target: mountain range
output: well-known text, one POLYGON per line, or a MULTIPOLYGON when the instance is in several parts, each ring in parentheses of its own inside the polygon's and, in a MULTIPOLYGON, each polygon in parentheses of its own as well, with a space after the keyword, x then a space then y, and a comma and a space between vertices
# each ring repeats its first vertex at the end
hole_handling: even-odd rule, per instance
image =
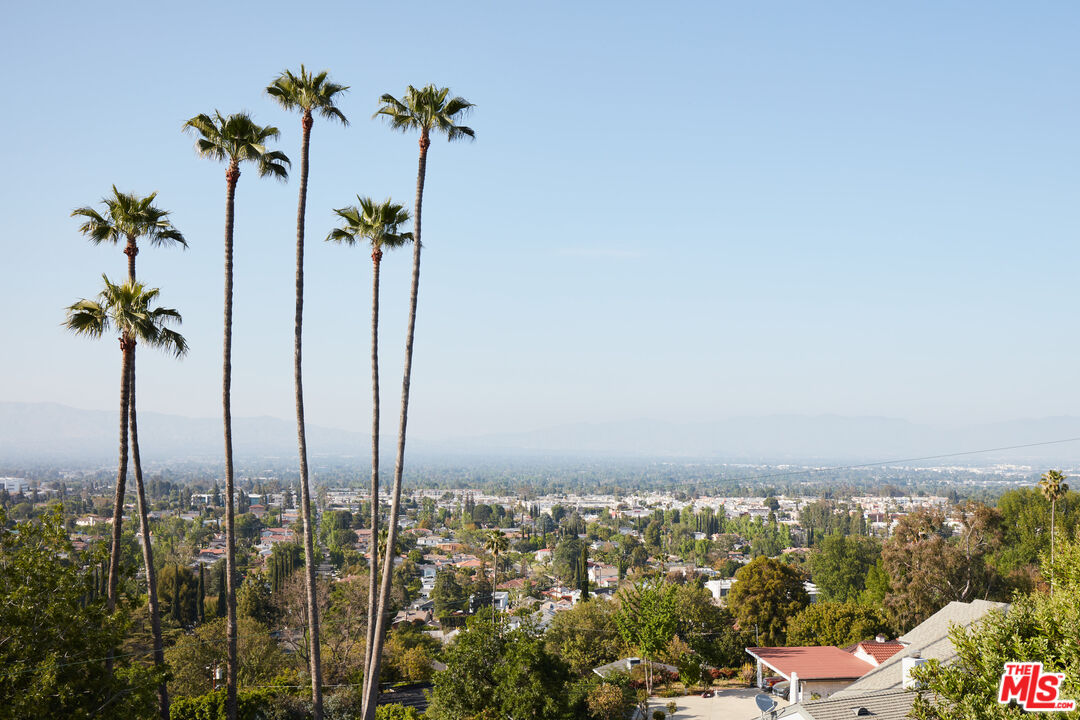
MULTIPOLYGON (((946 458, 925 461, 919 464, 984 466, 999 463, 1080 463, 1080 417, 1066 416, 971 425, 945 429, 894 418, 827 415, 765 415, 692 423, 673 423, 644 419, 602 423, 571 423, 535 431, 493 434, 437 440, 410 438, 410 450, 426 458, 476 456, 655 458, 691 458, 754 463, 823 463, 899 461, 949 454, 946 458)), ((77 409, 59 404, 0 402, 0 464, 48 461, 106 462, 115 458, 118 426, 116 412, 77 409)), ((221 420, 196 418, 142 411, 139 416, 142 456, 158 464, 182 461, 212 461, 222 456, 221 420)), ((297 441, 293 421, 270 417, 234 418, 234 445, 237 459, 293 459, 297 441)), ((308 443, 312 458, 355 458, 366 463, 371 437, 365 434, 309 424, 308 443)), ((387 438, 387 453, 394 438, 387 438)))

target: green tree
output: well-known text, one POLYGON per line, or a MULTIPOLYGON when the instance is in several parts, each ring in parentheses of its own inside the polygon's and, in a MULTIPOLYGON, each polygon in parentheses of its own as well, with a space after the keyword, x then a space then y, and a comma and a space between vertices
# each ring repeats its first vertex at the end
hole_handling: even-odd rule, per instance
MULTIPOLYGON (((996 700, 1005 662, 1038 661, 1043 663, 1044 672, 1064 673, 1065 677, 1059 692, 1059 698, 1080 700, 1080 647, 1076 640, 1080 635, 1080 542, 1068 542, 1059 547, 1060 554, 1067 556, 1073 576, 1060 576, 1056 594, 1036 592, 1016 598, 1006 612, 994 610, 979 622, 968 627, 955 627, 949 635, 958 657, 946 665, 932 659, 913 671, 913 677, 925 684, 925 690, 916 697, 911 717, 921 720, 989 720, 1027 717, 1028 713, 1015 706, 999 705, 996 700)), ((1073 713, 1047 713, 1048 718, 1074 717, 1073 713)))
POLYGON ((400 100, 389 94, 381 95, 381 106, 375 115, 385 117, 392 128, 401 132, 420 131, 419 156, 414 217, 413 261, 398 435, 389 525, 390 540, 382 571, 376 625, 370 666, 365 674, 363 720, 373 720, 381 658, 383 627, 389 619, 386 613, 392 579, 393 556, 389 554, 395 543, 397 531, 406 437, 421 253, 422 207, 427 158, 432 132, 445 134, 449 142, 474 137, 474 131, 469 127, 457 124, 458 119, 467 114, 474 105, 459 96, 450 97, 448 89, 430 85, 418 90, 410 85, 400 100))
POLYGON ((305 220, 308 183, 310 136, 315 112, 325 118, 347 124, 347 119, 335 104, 336 96, 346 91, 348 87, 328 81, 328 72, 309 73, 302 64, 297 75, 287 69, 267 87, 266 92, 286 110, 299 110, 301 114, 302 137, 296 239, 295 307, 294 316, 294 381, 302 512, 306 565, 307 595, 310 618, 310 667, 313 698, 313 717, 317 720, 322 718, 321 664, 319 650, 319 627, 315 585, 315 558, 311 515, 302 375, 302 337, 303 321, 305 220))
POLYGON ((736 572, 735 581, 728 596, 728 603, 740 626, 755 633, 755 642, 767 646, 780 646, 785 644, 787 625, 790 619, 809 604, 809 598, 804 587, 802 574, 791 566, 770 558, 758 557, 736 572))
MULTIPOLYGON (((388 199, 382 203, 357 195, 358 205, 334 210, 343 224, 331 231, 326 240, 352 246, 366 239, 370 246, 373 265, 371 339, 372 417, 371 449, 372 461, 370 503, 370 526, 373 538, 379 535, 380 439, 381 395, 379 379, 378 353, 381 263, 384 251, 399 248, 412 240, 412 233, 401 231, 400 227, 409 220, 408 212, 401 206, 388 199)), ((369 572, 368 636, 366 646, 365 668, 370 667, 370 655, 376 623, 378 588, 378 556, 372 551, 369 572)))
POLYGON ((678 628, 676 612, 676 586, 654 580, 639 582, 621 589, 617 597, 619 603, 615 615, 615 622, 626 645, 637 650, 645 665, 646 690, 652 691, 652 662, 671 640, 678 628))
POLYGON ((154 689, 164 676, 160 668, 143 664, 137 655, 115 654, 130 626, 125 602, 110 610, 82 561, 96 558, 77 558, 64 529, 62 510, 57 506, 35 519, 10 527, 5 511, 0 507, 0 709, 0 714, 14 718, 42 717, 87 719, 107 713, 111 717, 147 717, 154 712, 154 689), (114 657, 111 670, 106 662, 114 657))
POLYGON ((559 658, 546 651, 539 630, 526 625, 508 632, 491 622, 485 611, 470 619, 468 626, 447 649, 444 656, 446 670, 436 673, 426 717, 432 720, 457 720, 479 716, 533 718, 540 720, 562 720, 567 714, 569 671, 559 658))
POLYGON ((954 536, 943 514, 937 511, 920 510, 902 518, 889 540, 883 545, 882 560, 891 581, 890 591, 885 600, 885 605, 895 626, 899 629, 907 629, 922 621, 951 601, 968 601, 978 598, 990 600, 1003 599, 1006 589, 999 575, 989 560, 1002 542, 1001 515, 995 510, 979 504, 970 504, 960 510, 961 531, 954 536))
POLYGON ((820 549, 810 557, 811 578, 819 589, 824 600, 842 602, 857 599, 865 588, 867 574, 880 556, 880 545, 875 539, 831 533, 821 541, 820 549))
MULTIPOLYGON (((173 646, 167 649, 166 655, 171 672, 170 689, 174 696, 197 696, 211 691, 213 681, 207 669, 225 665, 228 656, 226 619, 219 618, 200 625, 190 634, 181 635, 173 646)), ((268 628, 252 618, 242 616, 237 619, 240 629, 238 647, 238 676, 243 686, 266 685, 285 668, 285 657, 276 641, 270 636, 268 628)))
MULTIPOLYGON (((84 299, 68 307, 65 325, 71 331, 94 338, 115 330, 119 334, 122 357, 120 424, 120 453, 114 502, 108 597, 109 608, 115 607, 119 568, 119 544, 127 472, 129 431, 134 460, 144 564, 148 582, 148 603, 155 662, 160 669, 164 662, 154 565, 138 441, 135 396, 135 350, 138 342, 173 353, 178 358, 186 354, 188 348, 185 338, 169 326, 183 321, 175 309, 154 307, 159 294, 158 289, 150 289, 132 280, 122 285, 114 285, 103 275, 105 287, 96 301, 84 299)), ((168 714, 167 688, 162 684, 159 688, 159 715, 165 720, 168 714)), ((134 275, 134 253, 129 253, 129 275, 134 275)))
POLYGON ((625 651, 625 646, 614 618, 615 604, 603 599, 593 599, 585 602, 579 602, 571 609, 555 614, 545 634, 545 645, 548 652, 560 656, 574 674, 585 675, 591 672, 592 668, 612 662, 622 657, 625 651))
POLYGON ((438 572, 431 595, 434 605, 435 616, 442 622, 453 613, 459 611, 464 611, 467 601, 467 597, 464 590, 458 582, 453 572, 449 571, 438 572))
POLYGON ((881 609, 860 604, 854 601, 844 602, 820 601, 808 606, 790 619, 787 629, 787 643, 792 646, 833 646, 842 647, 874 637, 878 634, 890 634, 889 624, 881 609))
POLYGON ((635 699, 628 694, 625 688, 610 682, 603 682, 596 685, 587 695, 587 706, 592 716, 598 720, 623 720, 635 706, 635 699))
MULTIPOLYGON (((1050 470, 1042 475, 1038 485, 1043 495, 1051 504, 1051 567, 1052 569, 1056 537, 1056 503, 1068 494, 1069 486, 1064 482, 1067 477, 1057 470, 1050 470)), ((1051 572, 1050 584, 1052 596, 1054 589, 1054 578, 1051 572)))
POLYGON ((215 110, 214 115, 200 114, 185 122, 184 130, 197 136, 195 147, 200 156, 226 163, 226 214, 225 221, 223 379, 222 402, 223 407, 226 487, 226 564, 227 568, 226 597, 228 661, 227 666, 227 697, 226 704, 228 720, 236 720, 236 651, 237 639, 236 616, 236 586, 234 508, 235 495, 231 411, 233 280, 233 246, 235 194, 241 163, 250 162, 255 164, 261 177, 287 178, 288 157, 281 152, 268 150, 266 143, 278 137, 278 128, 271 126, 258 126, 246 112, 226 116, 215 110))

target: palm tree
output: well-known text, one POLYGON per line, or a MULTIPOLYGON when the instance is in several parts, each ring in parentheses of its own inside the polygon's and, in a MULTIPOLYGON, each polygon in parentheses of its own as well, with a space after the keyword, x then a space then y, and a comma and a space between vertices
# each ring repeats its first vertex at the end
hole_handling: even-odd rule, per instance
POLYGON ((1056 502, 1065 497, 1070 487, 1065 482, 1066 476, 1058 470, 1050 470, 1042 475, 1038 485, 1044 497, 1051 502, 1051 594, 1053 593, 1054 583, 1054 559, 1056 539, 1055 535, 1056 531, 1055 523, 1056 509, 1056 502))
MULTIPOLYGON (((183 337, 167 326, 173 323, 179 323, 182 318, 176 310, 165 308, 151 308, 160 293, 157 289, 148 289, 138 283, 113 284, 103 275, 105 287, 95 300, 84 299, 68 307, 64 326, 76 333, 96 338, 112 330, 118 331, 122 355, 120 433, 120 450, 117 480, 117 495, 122 499, 126 482, 128 454, 128 412, 133 360, 133 350, 137 341, 171 351, 179 358, 187 352, 187 344, 183 337)), ((119 569, 119 555, 112 552, 110 559, 107 599, 109 610, 115 609, 119 569)), ((114 522, 112 544, 118 547, 120 540, 119 523, 114 522)), ((148 576, 149 587, 154 588, 152 578, 148 576)), ((152 624, 158 619, 156 615, 151 615, 152 624)))
MULTIPOLYGON (((342 226, 331 231, 325 240, 350 245, 358 244, 364 238, 370 243, 373 266, 372 312, 371 329, 371 356, 373 405, 372 428, 371 525, 372 538, 378 536, 379 514, 379 478, 380 398, 378 360, 378 336, 380 271, 383 249, 395 249, 413 240, 410 232, 400 232, 398 228, 409 220, 409 214, 401 205, 393 203, 388 199, 382 203, 377 203, 370 198, 357 195, 358 205, 334 210, 343 222, 342 226)), ((369 573, 367 641, 365 647, 365 669, 369 667, 376 621, 377 589, 377 553, 372 549, 369 573)))
POLYGON ((310 622, 310 668, 313 696, 313 720, 322 720, 321 669, 318 610, 316 595, 315 563, 311 517, 302 380, 302 342, 304 267, 304 241, 310 134, 314 122, 313 110, 328 119, 335 119, 347 126, 347 119, 334 104, 335 97, 349 88, 327 81, 327 71, 311 75, 302 64, 298 76, 286 70, 265 89, 286 110, 300 110, 302 115, 302 137, 299 196, 297 215, 294 338, 294 378, 302 504, 306 569, 306 597, 310 622))
POLYGON ((201 114, 187 121, 182 129, 197 134, 195 147, 200 156, 227 163, 226 183, 223 379, 222 403, 223 407, 227 505, 226 510, 226 626, 227 634, 226 713, 228 720, 236 720, 237 645, 234 504, 234 473, 231 426, 231 374, 234 202, 241 162, 254 162, 261 177, 270 176, 283 180, 287 178, 288 159, 282 152, 268 150, 265 143, 279 136, 277 127, 257 125, 247 113, 240 113, 224 116, 216 110, 213 115, 201 114))
MULTIPOLYGON (((420 132, 418 169, 414 215, 414 249, 409 311, 392 501, 389 522, 389 549, 393 547, 396 535, 404 457, 420 265, 422 204, 428 151, 432 132, 443 133, 451 141, 474 137, 473 129, 455 123, 472 109, 473 104, 460 97, 449 97, 449 89, 428 85, 420 90, 408 85, 405 95, 400 100, 387 93, 379 98, 382 105, 374 115, 385 117, 393 129, 405 132, 416 130, 420 132)), ((382 633, 387 617, 393 562, 389 550, 383 566, 379 597, 377 624, 370 664, 365 670, 363 720, 374 720, 379 671, 381 664, 382 633)))
MULTIPOLYGON (((169 212, 154 206, 156 192, 144 197, 119 192, 114 184, 111 197, 103 198, 104 214, 87 205, 74 210, 71 216, 86 218, 79 230, 94 244, 124 242, 128 265, 128 283, 136 282, 135 259, 139 251, 138 241, 141 237, 155 246, 188 246, 185 240, 169 219, 169 212)), ((135 346, 131 350, 131 372, 128 407, 132 462, 136 483, 145 569, 148 582, 148 612, 150 616, 156 662, 163 663, 163 643, 158 615, 159 611, 153 559, 146 506, 138 439, 135 397, 135 346)), ((163 720, 169 720, 167 685, 163 681, 158 687, 159 709, 163 720)), ((121 504, 114 507, 113 520, 115 529, 121 523, 123 497, 118 495, 116 499, 121 504)), ((114 544, 110 554, 119 554, 119 547, 114 544)))
POLYGON ((496 590, 497 568, 499 555, 505 553, 509 547, 509 542, 505 535, 498 529, 492 529, 487 534, 484 544, 485 550, 493 555, 492 601, 493 613, 493 623, 495 618, 496 608, 496 601, 495 594, 496 590))

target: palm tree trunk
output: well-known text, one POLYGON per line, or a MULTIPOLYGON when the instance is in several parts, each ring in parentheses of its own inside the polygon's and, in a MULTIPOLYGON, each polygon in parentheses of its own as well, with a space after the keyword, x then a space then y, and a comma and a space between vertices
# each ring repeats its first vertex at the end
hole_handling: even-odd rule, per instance
POLYGON ((237 638, 235 564, 234 495, 234 474, 231 423, 231 355, 232 333, 234 202, 236 185, 240 175, 238 161, 232 160, 226 173, 227 191, 225 242, 224 334, 223 341, 223 387, 222 394, 225 452, 226 492, 226 630, 227 647, 226 676, 226 720, 237 720, 237 638))
POLYGON ((297 217, 296 273, 295 284, 296 295, 294 329, 294 377, 299 463, 301 485, 306 573, 306 598, 309 621, 309 654, 314 720, 322 720, 321 667, 316 579, 316 560, 314 552, 306 442, 302 377, 302 343, 304 276, 304 237, 310 133, 313 122, 310 111, 305 111, 302 122, 303 135, 302 140, 300 184, 297 217))
POLYGON ((429 134, 426 129, 421 133, 414 215, 414 249, 408 325, 407 331, 397 446, 386 552, 382 573, 376 630, 373 640, 374 645, 368 670, 365 674, 365 687, 363 707, 363 720, 374 720, 378 688, 378 678, 381 666, 381 652, 384 629, 386 625, 393 566, 393 554, 396 538, 403 470, 417 303, 420 272, 422 203, 426 171, 426 158, 430 143, 429 134))
POLYGON ((372 423, 372 441, 371 508, 371 534, 369 544, 370 563, 369 572, 368 615, 364 663, 365 675, 370 667, 377 613, 378 578, 377 574, 378 562, 377 544, 379 517, 379 479, 380 401, 378 355, 378 331, 380 274, 382 251, 377 248, 372 251, 373 274, 371 336, 371 357, 373 408, 372 423))
MULTIPOLYGON (((148 520, 147 506, 142 475, 137 425, 136 402, 136 348, 132 346, 129 374, 129 404, 131 451, 132 462, 137 491, 143 554, 148 590, 148 612, 150 619, 153 647, 153 658, 155 666, 164 673, 165 668, 155 571, 148 520)), ((158 698, 159 710, 162 720, 169 720, 169 702, 166 684, 164 680, 158 685, 158 698)))
POLYGON ((1056 495, 1052 500, 1051 525, 1051 582, 1050 593, 1053 598, 1054 587, 1055 563, 1055 533, 1056 529, 1055 525, 1056 513, 1056 495))
POLYGON ((119 576, 119 566, 123 509, 126 485, 128 457, 128 379, 131 362, 131 350, 132 342, 125 332, 120 340, 122 355, 122 364, 120 402, 120 440, 118 469, 114 501, 110 558, 107 591, 107 607, 110 614, 116 607, 119 576))

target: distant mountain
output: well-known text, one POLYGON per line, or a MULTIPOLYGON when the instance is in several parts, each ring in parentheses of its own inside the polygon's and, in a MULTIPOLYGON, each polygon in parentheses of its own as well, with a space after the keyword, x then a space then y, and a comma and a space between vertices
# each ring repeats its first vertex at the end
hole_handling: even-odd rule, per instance
MULTIPOLYGON (((1080 417, 1065 416, 975 425, 954 429, 940 429, 895 418, 873 417, 774 415, 736 418, 704 423, 671 423, 644 419, 605 423, 573 423, 535 431, 455 438, 438 442, 410 439, 411 451, 429 460, 469 456, 651 458, 678 457, 767 464, 790 463, 831 464, 898 460, 1080 438, 1080 417)), ((25 461, 64 460, 103 462, 115 461, 118 426, 116 412, 82 410, 51 403, 0 403, 0 464, 25 461)), ((223 456, 220 419, 200 419, 140 411, 140 437, 144 457, 156 464, 183 461, 217 461, 223 456)), ((293 459, 296 452, 295 424, 290 420, 261 417, 234 419, 234 445, 237 459, 293 459)), ((1079 441, 949 457, 923 464, 948 465, 987 465, 997 463, 1080 463, 1079 441)), ((309 451, 313 458, 351 458, 366 462, 370 446, 369 435, 318 426, 308 426, 309 451)))
MULTIPOLYGON (((118 450, 118 412, 84 410, 53 403, 18 403, 0 402, 0 460, 15 461, 54 459, 94 461, 114 460, 118 450)), ((222 420, 194 418, 142 411, 138 415, 141 454, 149 461, 158 463, 182 460, 210 460, 223 457, 222 420)), ((289 457, 297 454, 295 422, 267 417, 233 418, 234 452, 238 459, 289 457)), ((309 452, 314 458, 323 455, 345 456, 369 454, 370 436, 331 428, 309 425, 307 429, 309 452)))

